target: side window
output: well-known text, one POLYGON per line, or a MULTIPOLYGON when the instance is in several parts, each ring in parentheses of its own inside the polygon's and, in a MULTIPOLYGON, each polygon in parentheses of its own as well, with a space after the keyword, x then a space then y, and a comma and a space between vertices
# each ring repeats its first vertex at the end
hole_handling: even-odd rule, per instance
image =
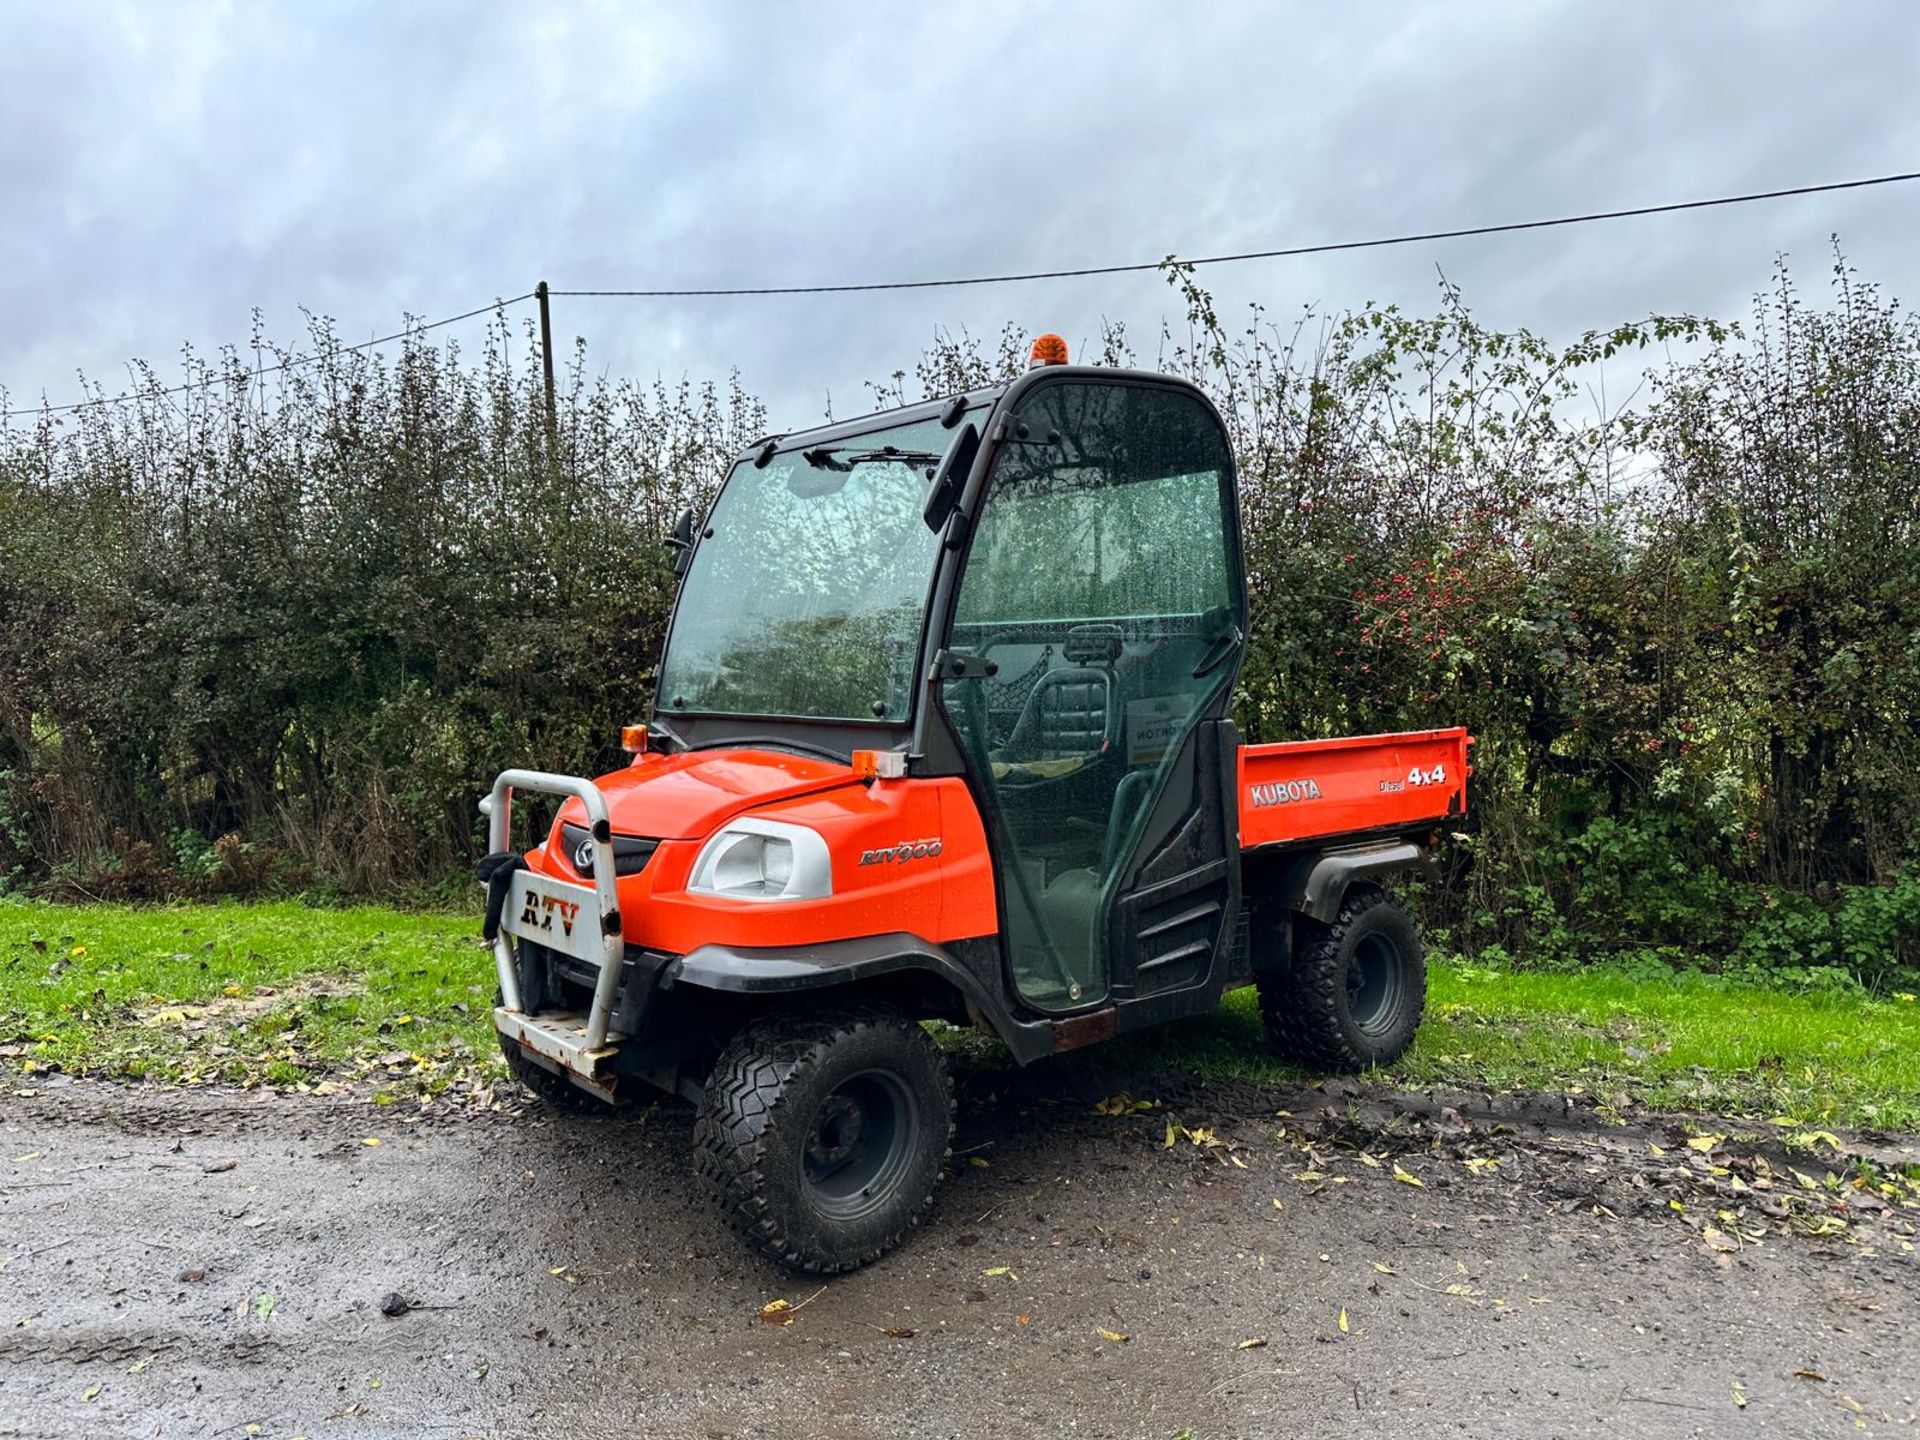
POLYGON ((956 613, 959 624, 990 627, 994 622, 1042 622, 1056 617, 1105 618, 1194 615, 1231 602, 1221 481, 1226 461, 1217 425, 1195 399, 1179 392, 1132 386, 1063 384, 1038 390, 1015 419, 1029 435, 1002 448, 956 613))

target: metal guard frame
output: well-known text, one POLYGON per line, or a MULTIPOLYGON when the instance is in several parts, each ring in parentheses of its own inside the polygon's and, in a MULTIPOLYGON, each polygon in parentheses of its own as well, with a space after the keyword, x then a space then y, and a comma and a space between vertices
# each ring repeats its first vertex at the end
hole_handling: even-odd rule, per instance
MULTIPOLYGON (((592 781, 564 774, 510 768, 497 776, 489 795, 480 802, 479 809, 489 818, 489 850, 497 853, 511 850, 511 798, 516 789, 580 799, 587 811, 593 856, 592 876, 602 949, 601 964, 583 1040, 584 1050, 599 1049, 607 1040, 624 958, 624 941, 616 889, 609 811, 603 794, 592 781)), ((524 1014, 512 944, 504 923, 494 939, 494 954, 505 1009, 524 1014)))

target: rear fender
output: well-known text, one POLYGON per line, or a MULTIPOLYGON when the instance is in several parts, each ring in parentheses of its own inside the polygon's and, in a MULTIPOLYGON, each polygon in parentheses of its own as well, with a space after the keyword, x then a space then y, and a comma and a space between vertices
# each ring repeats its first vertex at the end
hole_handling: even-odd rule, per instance
POLYGON ((1431 861, 1425 849, 1412 840, 1392 840, 1330 850, 1295 870, 1286 898, 1287 908, 1327 924, 1338 917, 1348 887, 1357 881, 1381 877, 1414 868, 1430 871, 1431 861))
POLYGON ((1056 1049, 1053 1024, 1043 1020, 1024 1020, 1010 1011, 1003 995, 949 949, 902 931, 806 945, 762 947, 710 944, 698 947, 668 965, 661 980, 664 987, 688 986, 745 997, 822 996, 836 990, 857 991, 887 977, 929 975, 949 986, 1024 1065, 1056 1049))

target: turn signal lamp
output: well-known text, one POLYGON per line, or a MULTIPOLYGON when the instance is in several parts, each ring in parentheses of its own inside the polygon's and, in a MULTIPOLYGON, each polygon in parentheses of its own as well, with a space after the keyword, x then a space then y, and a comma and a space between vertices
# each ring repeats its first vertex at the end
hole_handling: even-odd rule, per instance
POLYGON ((857 778, 864 780, 905 778, 907 767, 906 754, 895 751, 854 750, 851 755, 851 766, 857 778))
POLYGON ((621 744, 623 751, 636 756, 646 751, 648 739, 648 727, 644 725, 627 725, 621 730, 621 744))
POLYGON ((1069 359, 1068 347, 1063 337, 1057 334, 1047 333, 1036 338, 1031 348, 1029 369, 1044 366, 1067 364, 1069 359))

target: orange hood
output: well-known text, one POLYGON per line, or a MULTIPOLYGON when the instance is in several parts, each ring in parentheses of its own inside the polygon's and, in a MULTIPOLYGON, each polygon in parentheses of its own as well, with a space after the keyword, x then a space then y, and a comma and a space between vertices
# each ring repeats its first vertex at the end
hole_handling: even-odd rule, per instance
MULTIPOLYGON (((779 800, 858 783, 850 767, 820 758, 768 750, 726 749, 643 755, 628 768, 595 779, 606 800, 615 833, 659 839, 703 838, 732 816, 779 800)), ((557 818, 573 824, 585 824, 585 808, 577 798, 567 800, 557 818)))

